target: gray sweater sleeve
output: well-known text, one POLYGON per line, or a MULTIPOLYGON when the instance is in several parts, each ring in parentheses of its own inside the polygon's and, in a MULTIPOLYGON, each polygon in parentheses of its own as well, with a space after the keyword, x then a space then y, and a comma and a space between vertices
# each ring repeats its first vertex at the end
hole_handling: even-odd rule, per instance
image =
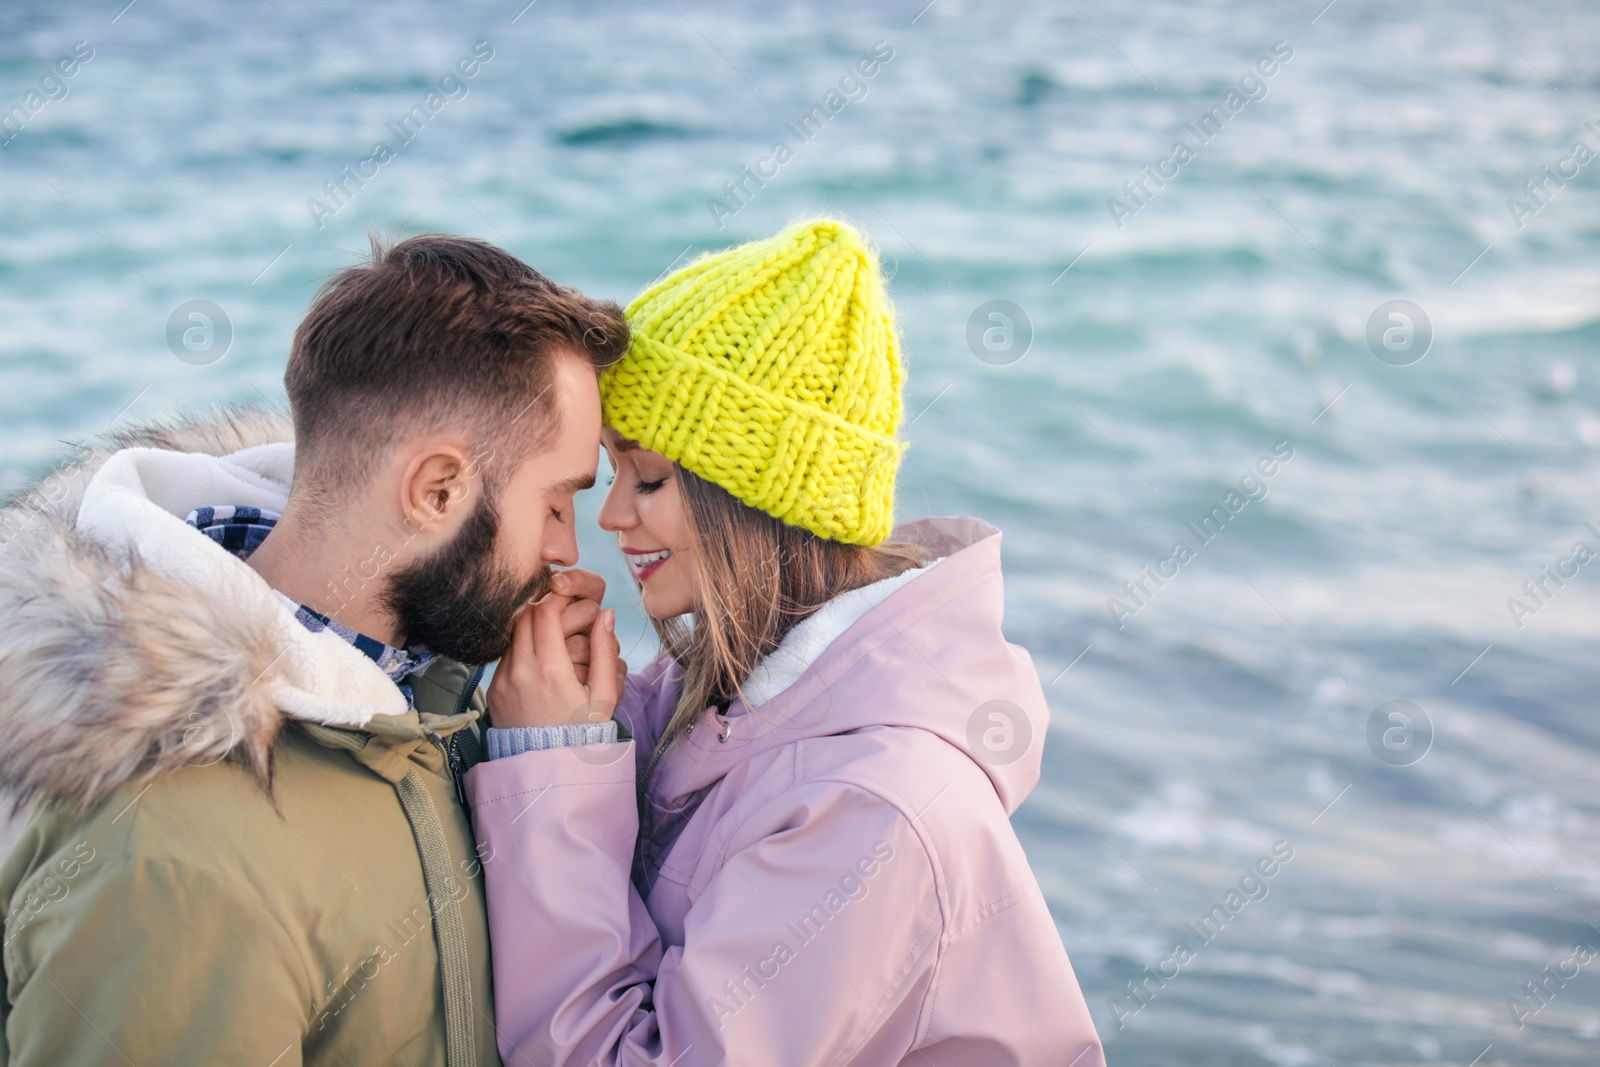
POLYGON ((487 754, 491 760, 533 751, 560 747, 617 742, 618 730, 615 719, 599 723, 576 723, 539 727, 490 728, 487 732, 487 754))

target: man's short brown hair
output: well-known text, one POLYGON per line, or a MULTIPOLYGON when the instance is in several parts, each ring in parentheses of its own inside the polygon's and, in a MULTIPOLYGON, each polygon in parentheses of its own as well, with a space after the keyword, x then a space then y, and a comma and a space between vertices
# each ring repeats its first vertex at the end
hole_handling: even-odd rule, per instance
POLYGON ((388 246, 374 234, 371 261, 339 272, 320 290, 295 335, 285 377, 297 441, 296 480, 319 493, 339 493, 364 484, 389 448, 404 436, 461 426, 495 457, 487 474, 495 483, 523 458, 548 445, 559 427, 560 414, 548 398, 552 359, 562 351, 588 360, 598 371, 620 358, 629 344, 629 328, 617 303, 592 299, 557 284, 507 252, 478 239, 430 233, 388 246))

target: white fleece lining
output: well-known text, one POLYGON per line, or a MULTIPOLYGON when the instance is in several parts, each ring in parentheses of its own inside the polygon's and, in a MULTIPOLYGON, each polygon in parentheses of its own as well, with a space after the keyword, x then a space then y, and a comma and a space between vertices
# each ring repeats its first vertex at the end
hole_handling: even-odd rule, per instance
POLYGON ((291 717, 331 725, 360 726, 377 714, 402 715, 407 711, 404 695, 371 659, 331 632, 313 633, 299 623, 282 598, 248 565, 186 524, 184 517, 197 507, 226 504, 252 506, 281 511, 286 501, 293 460, 292 443, 262 445, 219 457, 149 448, 128 448, 109 457, 85 488, 76 523, 78 531, 125 560, 134 552, 151 571, 193 586, 198 595, 259 620, 271 628, 272 643, 282 653, 255 683, 263 686, 278 708, 291 717))
POLYGON ((840 594, 791 629, 777 648, 759 663, 743 686, 744 701, 751 709, 765 704, 796 682, 824 651, 860 618, 903 586, 928 571, 940 561, 936 560, 892 577, 840 594))

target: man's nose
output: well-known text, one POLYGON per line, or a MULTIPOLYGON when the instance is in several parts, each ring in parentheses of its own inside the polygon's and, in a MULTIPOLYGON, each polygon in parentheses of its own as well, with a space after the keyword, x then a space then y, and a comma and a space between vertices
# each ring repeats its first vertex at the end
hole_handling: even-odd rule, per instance
POLYGON ((570 524, 547 524, 547 531, 551 531, 545 542, 543 557, 546 562, 562 566, 575 566, 579 558, 579 550, 574 526, 570 524))

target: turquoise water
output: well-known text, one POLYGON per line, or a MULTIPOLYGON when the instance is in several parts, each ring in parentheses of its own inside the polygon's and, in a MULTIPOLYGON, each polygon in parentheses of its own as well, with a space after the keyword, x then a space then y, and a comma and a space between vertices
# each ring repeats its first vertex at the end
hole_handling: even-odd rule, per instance
MULTIPOLYGON (((1575 3, 1110 3, 729 5, 694 2, 326 6, 297 0, 238 5, 121 1, 0 7, 0 108, 39 103, 0 150, 0 484, 9 492, 50 466, 65 439, 215 400, 275 395, 289 338, 319 280, 360 252, 366 227, 464 231, 507 245, 553 276, 620 301, 692 253, 766 233, 808 212, 839 213, 868 228, 889 262, 911 369, 900 515, 979 513, 1006 530, 1010 636, 1033 652, 1054 707, 1044 781, 1016 818, 1115 1064, 1577 1064, 1600 1058, 1600 975, 1566 962, 1580 943, 1600 950, 1600 733, 1594 719, 1600 578, 1586 565, 1559 587, 1545 577, 1599 521, 1600 160, 1579 162, 1574 141, 1600 151, 1600 11, 1575 3), (168 344, 169 317, 192 299, 220 306, 233 335, 222 358, 168 344), (1433 337, 1406 350, 1368 349, 1368 318, 1395 298, 1422 308, 1433 337), (439 105, 402 140, 391 127, 433 90, 439 105), (1521 188, 1545 167, 1577 175, 1532 199, 1521 188), (1547 968, 1570 975, 1541 1001, 1517 999, 1547 968), (41 82, 82 40, 93 53, 69 78, 41 82), (323 186, 367 162, 365 183, 330 197, 323 186), (1223 903, 1206 942, 1189 928, 1223 903)), ((590 525, 583 556, 629 598, 616 550, 590 525)), ((650 648, 632 604, 621 622, 639 663, 650 648)))

